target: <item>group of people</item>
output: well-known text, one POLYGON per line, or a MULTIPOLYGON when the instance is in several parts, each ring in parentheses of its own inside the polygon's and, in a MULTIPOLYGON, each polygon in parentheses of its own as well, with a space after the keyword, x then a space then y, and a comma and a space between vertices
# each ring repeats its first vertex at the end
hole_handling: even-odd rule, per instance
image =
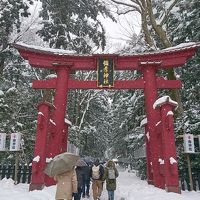
POLYGON ((103 185, 105 181, 106 183, 106 188, 108 192, 108 200, 114 200, 114 192, 116 189, 116 178, 117 178, 119 174, 117 168, 116 170, 115 163, 111 160, 109 160, 104 166, 100 163, 98 159, 96 159, 94 163, 90 166, 91 165, 81 166, 77 166, 72 170, 59 175, 57 175, 53 178, 57 181, 56 200, 72 200, 73 197, 74 199, 75 200, 80 200, 82 196, 84 198, 89 198, 90 196, 90 182, 92 182, 92 187, 93 199, 95 200, 99 200, 102 192, 103 190, 103 185))

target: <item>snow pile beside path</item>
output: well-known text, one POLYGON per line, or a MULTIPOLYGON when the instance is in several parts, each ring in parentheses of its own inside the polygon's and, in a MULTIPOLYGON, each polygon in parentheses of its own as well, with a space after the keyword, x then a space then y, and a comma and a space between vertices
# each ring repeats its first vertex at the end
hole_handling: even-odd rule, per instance
POLYGON ((5 188, 3 189, 9 188, 10 189, 14 187, 15 186, 14 183, 14 179, 13 181, 10 177, 9 179, 5 178, 1 180, 0 183, 0 188, 5 188))
POLYGON ((29 185, 27 184, 20 184, 14 185, 14 181, 12 179, 8 179, 4 178, 4 179, 0 181, 0 200, 55 200, 55 191, 56 187, 55 186, 47 187, 40 191, 36 191, 29 192, 29 185))
POLYGON ((143 181, 136 177, 134 173, 122 172, 119 177, 118 180, 118 187, 115 193, 116 200, 166 200, 199 200, 200 198, 200 192, 183 192, 182 190, 182 194, 170 193, 168 193, 164 190, 155 187, 151 185, 148 185, 146 181, 143 181))

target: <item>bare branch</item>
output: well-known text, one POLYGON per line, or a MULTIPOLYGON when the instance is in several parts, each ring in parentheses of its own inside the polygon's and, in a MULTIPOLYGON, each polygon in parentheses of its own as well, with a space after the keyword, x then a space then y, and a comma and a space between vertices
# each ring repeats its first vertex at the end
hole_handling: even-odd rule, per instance
POLYGON ((150 32, 148 28, 147 17, 145 13, 146 12, 143 12, 141 17, 142 21, 142 28, 145 38, 146 43, 147 41, 147 45, 148 43, 151 48, 154 44, 153 43, 153 42, 150 32))
POLYGON ((90 102, 93 98, 94 100, 94 98, 97 94, 101 92, 102 91, 95 91, 92 95, 90 92, 89 96, 90 96, 88 100, 87 98, 87 102, 84 112, 83 110, 83 114, 80 121, 79 127, 79 131, 80 131, 85 117, 86 113, 87 112, 90 105, 90 102))
POLYGON ((159 38, 164 48, 167 48, 171 46, 171 44, 168 38, 167 37, 166 33, 163 28, 160 24, 157 24, 155 17, 154 13, 153 15, 153 10, 151 0, 146 0, 148 13, 150 20, 151 26, 152 24, 153 29, 159 38))
POLYGON ((160 24, 161 26, 168 20, 169 16, 169 15, 171 11, 174 7, 175 5, 176 7, 176 4, 181 0, 174 0, 167 10, 165 15, 162 20, 160 24))
MULTIPOLYGON (((139 7, 136 2, 136 5, 122 2, 121 1, 111 0, 113 2, 119 5, 122 5, 133 8, 134 9, 138 12, 141 13, 140 7, 139 7)), ((134 1, 134 3, 135 3, 135 2, 134 1)))
POLYGON ((133 1, 137 4, 138 4, 142 11, 144 11, 145 8, 144 8, 142 4, 139 0, 134 0, 136 1, 132 0, 133 1))
POLYGON ((157 27, 157 25, 155 17, 153 13, 152 4, 150 0, 146 0, 147 5, 147 9, 151 24, 155 31, 156 31, 157 27))
POLYGON ((117 13, 117 14, 122 15, 123 13, 123 15, 127 14, 131 12, 135 12, 135 11, 140 13, 142 13, 135 9, 131 9, 129 10, 122 11, 118 10, 117 13))
POLYGON ((14 39, 13 43, 15 43, 19 41, 22 37, 23 35, 29 31, 33 24, 35 24, 39 18, 40 17, 35 17, 36 14, 37 16, 38 3, 37 3, 34 8, 33 14, 32 14, 30 22, 27 28, 19 33, 19 35, 14 39))

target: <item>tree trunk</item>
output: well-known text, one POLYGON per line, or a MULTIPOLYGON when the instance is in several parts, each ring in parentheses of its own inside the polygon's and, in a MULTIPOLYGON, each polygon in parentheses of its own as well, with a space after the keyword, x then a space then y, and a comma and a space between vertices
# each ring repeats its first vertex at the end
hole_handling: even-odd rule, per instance
MULTIPOLYGON (((148 14, 152 27, 156 34, 159 39, 159 41, 163 47, 164 49, 172 46, 171 43, 168 38, 165 31, 161 25, 157 24, 155 17, 153 13, 152 5, 151 0, 147 0, 147 6, 148 14)), ((181 98, 180 90, 176 89, 172 89, 170 93, 171 98, 176 101, 179 105, 178 110, 177 108, 175 117, 180 117, 183 113, 183 109, 182 105, 181 98)), ((175 77, 174 69, 170 69, 167 71, 168 75, 167 76, 168 80, 176 80, 176 75, 175 77)))
POLYGON ((51 104, 53 103, 54 92, 53 91, 49 89, 45 89, 44 91, 43 89, 43 102, 47 102, 51 104))

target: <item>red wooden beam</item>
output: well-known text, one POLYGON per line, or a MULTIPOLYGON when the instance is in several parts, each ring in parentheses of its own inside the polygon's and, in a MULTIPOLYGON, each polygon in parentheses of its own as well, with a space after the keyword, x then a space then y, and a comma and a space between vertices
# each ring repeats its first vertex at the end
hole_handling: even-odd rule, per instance
MULTIPOLYGON (((69 80, 69 89, 143 89, 144 87, 144 83, 142 79, 138 79, 140 80, 121 81, 119 80, 114 82, 114 87, 106 87, 108 88, 102 87, 104 88, 97 87, 97 81, 89 81, 73 80, 69 80)), ((56 79, 52 79, 50 80, 37 80, 33 81, 32 87, 35 89, 56 89, 56 79)))
MULTIPOLYGON (((137 80, 125 80, 127 81, 121 80, 116 80, 114 83, 114 87, 108 88, 110 87, 103 88, 97 87, 97 81, 89 81, 73 80, 69 80, 69 89, 144 89, 144 83, 143 79, 139 79, 137 80)), ((157 79, 157 88, 160 89, 168 89, 179 88, 180 90, 181 86, 182 88, 181 81, 177 80, 168 80, 160 79, 161 78, 157 79)), ((54 79, 46 80, 42 80, 38 81, 38 80, 33 81, 33 83, 32 87, 35 89, 55 89, 56 87, 56 78, 54 79)))
POLYGON ((114 87, 106 87, 100 88, 102 87, 97 87, 97 81, 86 81, 70 80, 69 83, 69 88, 72 89, 143 89, 144 87, 144 81, 141 79, 137 79, 139 80, 130 80, 126 81, 118 80, 114 81, 114 87))
POLYGON ((169 80, 161 79, 157 79, 157 88, 162 89, 173 89, 177 88, 175 89, 180 89, 182 88, 182 84, 181 81, 177 80, 169 80))
MULTIPOLYGON (((167 69, 181 66, 185 64, 187 60, 195 54, 195 50, 189 50, 185 52, 177 52, 171 55, 169 53, 167 54, 140 55, 124 56, 114 55, 110 55, 109 58, 113 58, 114 60, 114 66, 115 70, 137 70, 141 71, 144 66, 141 66, 141 63, 156 62, 160 62, 160 65, 155 67, 158 69, 167 69)), ((72 56, 68 55, 64 56, 54 55, 54 56, 38 54, 32 54, 31 52, 27 52, 20 49, 20 53, 25 59, 29 60, 29 64, 34 67, 39 68, 46 68, 50 69, 55 70, 61 66, 68 66, 68 63, 72 64, 71 69, 72 71, 81 70, 92 70, 96 71, 97 69, 97 60, 99 56, 94 55, 90 56, 72 56)), ((106 56, 102 55, 100 56, 103 58, 106 56)))
POLYGON ((167 69, 169 68, 183 66, 187 60, 191 58, 196 52, 200 47, 200 43, 194 43, 184 47, 167 49, 153 52, 149 52, 140 54, 128 55, 107 54, 107 55, 102 54, 94 55, 79 55, 75 54, 59 53, 60 50, 50 49, 48 51, 39 47, 38 48, 26 45, 18 44, 13 45, 20 53, 23 58, 29 61, 30 65, 34 67, 42 68, 46 68, 56 70, 60 65, 68 67, 69 63, 73 64, 70 69, 74 71, 77 70, 97 70, 97 62, 98 58, 110 58, 114 59, 115 66, 115 70, 140 70, 146 66, 142 65, 141 67, 141 63, 156 62, 160 62, 160 65, 154 67, 158 69, 167 69), (57 63, 57 65, 54 64, 57 63))
POLYGON ((56 82, 57 78, 52 78, 54 79, 44 80, 33 80, 32 84, 32 88, 37 89, 55 89, 56 87, 56 82))

